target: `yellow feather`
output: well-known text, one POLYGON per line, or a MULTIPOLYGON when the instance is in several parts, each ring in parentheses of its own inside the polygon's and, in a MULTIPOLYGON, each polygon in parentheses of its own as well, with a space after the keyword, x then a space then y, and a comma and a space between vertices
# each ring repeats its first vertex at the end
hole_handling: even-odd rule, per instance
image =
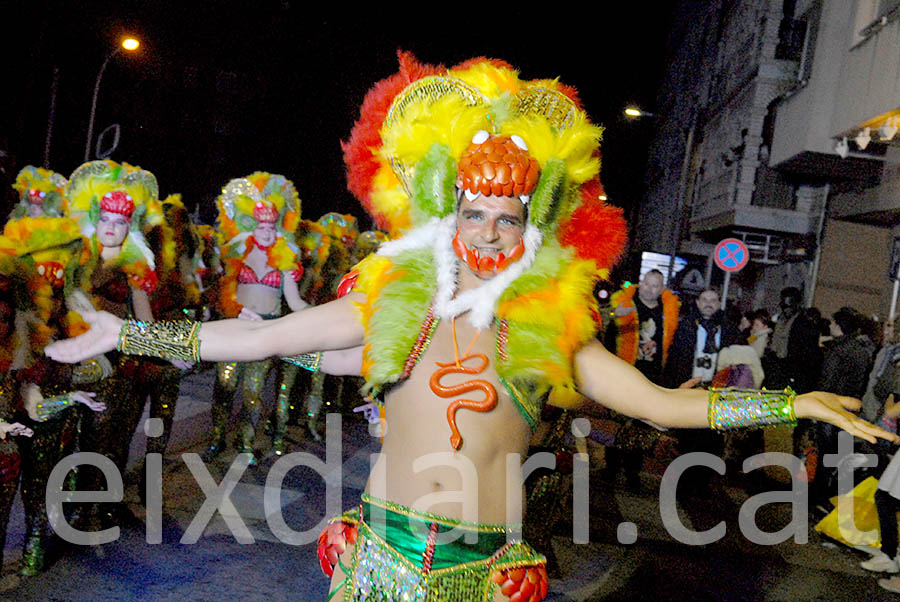
POLYGON ((450 70, 450 75, 456 77, 473 86, 490 98, 500 97, 504 92, 514 95, 518 92, 521 86, 517 71, 499 67, 487 62, 480 62, 464 70, 450 70))

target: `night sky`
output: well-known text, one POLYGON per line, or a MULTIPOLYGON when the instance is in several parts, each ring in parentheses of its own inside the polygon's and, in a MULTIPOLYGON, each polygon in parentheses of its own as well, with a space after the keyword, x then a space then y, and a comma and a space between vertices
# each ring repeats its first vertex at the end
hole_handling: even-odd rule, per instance
POLYGON ((11 202, 10 181, 24 164, 43 165, 54 68, 59 71, 48 167, 67 176, 82 162, 93 87, 101 64, 124 33, 134 33, 143 43, 137 54, 122 53, 111 60, 101 81, 94 135, 113 123, 121 125, 121 140, 111 159, 136 164, 157 174, 162 196, 179 191, 189 209, 199 202, 205 220, 214 218, 212 200, 227 180, 259 170, 282 173, 295 182, 303 203, 304 217, 315 218, 330 209, 364 216, 357 202, 346 190, 339 140, 347 138, 368 87, 397 71, 396 49, 411 50, 421 61, 449 66, 477 55, 501 58, 515 65, 525 78, 557 77, 578 88, 590 118, 605 127, 602 179, 612 202, 628 207, 642 197, 646 145, 653 133, 653 121, 630 122, 621 115, 626 103, 633 102, 652 111, 662 71, 672 3, 660 2, 656 12, 632 10, 631 3, 599 2, 585 11, 573 13, 574 5, 542 5, 540 11, 500 10, 494 2, 477 9, 475 4, 372 5, 353 11, 347 2, 313 9, 297 1, 83 1, 35 2, 15 13, 4 7, 3 68, 8 70, 1 100, 0 149, 6 151, 4 204, 11 202))

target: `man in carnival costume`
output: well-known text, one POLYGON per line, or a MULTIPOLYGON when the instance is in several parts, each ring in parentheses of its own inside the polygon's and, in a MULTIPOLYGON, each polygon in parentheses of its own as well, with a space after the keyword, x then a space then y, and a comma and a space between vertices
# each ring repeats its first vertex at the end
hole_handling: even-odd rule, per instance
POLYGON ((332 302, 268 322, 227 321, 198 324, 130 324, 106 314, 91 315, 92 329, 80 339, 51 345, 46 353, 66 361, 120 345, 121 350, 243 361, 364 345, 362 371, 370 395, 384 395, 386 434, 360 506, 332 524, 319 540, 322 565, 332 576, 332 600, 540 600, 547 594, 544 558, 515 536, 519 520, 522 492, 518 464, 507 474, 508 455, 523 457, 543 403, 571 404, 585 396, 627 414, 678 428, 738 425, 739 406, 752 405, 763 418, 809 416, 830 421, 866 439, 888 435, 842 408, 854 401, 823 393, 794 398, 790 392, 730 393, 661 389, 595 342, 592 289, 599 270, 610 258, 609 240, 596 237, 612 229, 620 241, 621 215, 598 201, 598 129, 588 122, 573 91, 553 80, 525 81, 505 62, 477 59, 448 70, 419 64, 403 54, 400 73, 377 85, 363 104, 362 117, 345 148, 352 187, 385 231, 403 234, 358 265, 341 288, 349 293, 332 302), (447 532, 465 537, 446 543, 447 532))
MULTIPOLYGON (((302 278, 303 270, 297 248, 285 235, 294 231, 300 216, 300 199, 292 182, 281 175, 257 172, 246 177, 231 180, 223 189, 217 201, 219 212, 219 227, 223 241, 222 253, 225 269, 219 292, 219 304, 224 317, 258 321, 275 319, 282 314, 282 301, 286 302, 291 311, 300 311, 308 305, 300 296, 297 282, 302 278)), ((256 464, 254 444, 255 434, 261 411, 263 387, 273 362, 266 358, 253 362, 222 362, 218 364, 212 411, 213 423, 211 443, 205 455, 208 460, 215 457, 224 449, 227 424, 230 416, 234 392, 241 385, 243 396, 240 431, 239 452, 251 454, 251 463, 256 464)), ((278 455, 284 453, 289 401, 284 394, 276 400, 273 451, 278 455)))

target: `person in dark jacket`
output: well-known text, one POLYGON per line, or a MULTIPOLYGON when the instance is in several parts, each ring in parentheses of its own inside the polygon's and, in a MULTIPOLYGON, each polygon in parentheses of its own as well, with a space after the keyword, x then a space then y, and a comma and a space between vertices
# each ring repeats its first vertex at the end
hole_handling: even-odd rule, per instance
MULTIPOLYGON (((832 341, 824 360, 819 386, 822 390, 842 395, 861 398, 866 390, 868 377, 875 352, 875 346, 867 334, 864 334, 866 317, 852 307, 842 307, 832 315, 831 329, 832 341)), ((837 468, 825 466, 821 461, 812 488, 813 504, 822 503, 836 493, 837 468)), ((837 431, 824 423, 817 423, 816 428, 819 458, 828 453, 836 453, 838 448, 837 431)))
MULTIPOLYGON (((725 314, 720 309, 720 299, 716 290, 704 290, 690 307, 691 310, 679 322, 670 351, 664 374, 664 386, 677 387, 693 378, 699 378, 701 384, 709 384, 715 375, 719 350, 742 342, 741 334, 736 326, 725 320, 725 314)), ((708 433, 684 429, 678 435, 680 453, 707 452, 721 457, 724 450, 724 440, 721 434, 712 431, 708 433)), ((705 496, 709 494, 710 471, 699 468, 687 471, 681 480, 686 491, 705 496)))
POLYGON ((741 335, 736 326, 724 319, 724 312, 720 311, 720 299, 716 290, 706 290, 699 295, 691 309, 679 322, 669 354, 669 358, 665 368, 663 382, 666 387, 677 387, 694 377, 700 377, 702 383, 710 382, 716 370, 716 358, 720 349, 741 342, 741 335))
POLYGON ((780 312, 777 322, 769 338, 769 349, 764 358, 763 365, 766 376, 765 387, 769 389, 783 389, 789 386, 799 394, 812 390, 819 378, 822 354, 819 345, 819 332, 817 324, 801 306, 801 292, 795 287, 787 287, 781 291, 780 312))

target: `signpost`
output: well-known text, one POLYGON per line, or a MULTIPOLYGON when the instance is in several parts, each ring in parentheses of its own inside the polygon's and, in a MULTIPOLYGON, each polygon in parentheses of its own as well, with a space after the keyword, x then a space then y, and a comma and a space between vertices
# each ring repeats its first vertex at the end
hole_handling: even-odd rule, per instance
POLYGON ((714 261, 718 267, 725 272, 725 279, 721 303, 721 309, 725 309, 727 300, 731 274, 739 271, 746 266, 750 258, 750 253, 743 241, 735 238, 726 238, 717 244, 714 251, 714 261))

